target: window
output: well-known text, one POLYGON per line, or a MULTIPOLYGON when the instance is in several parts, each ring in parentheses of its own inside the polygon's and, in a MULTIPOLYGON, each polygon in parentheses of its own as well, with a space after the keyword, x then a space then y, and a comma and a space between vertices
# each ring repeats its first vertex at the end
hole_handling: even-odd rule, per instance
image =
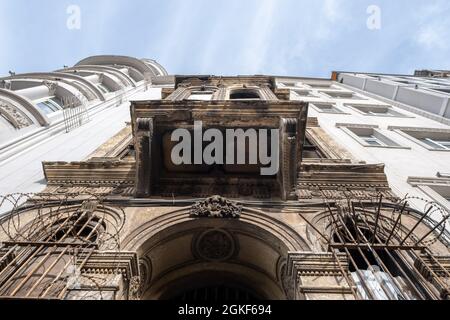
POLYGON ((55 97, 51 97, 36 104, 39 109, 46 114, 50 114, 59 111, 63 109, 63 104, 61 100, 55 97))
POLYGON ((433 186, 430 186, 430 188, 438 194, 443 199, 448 202, 449 206, 450 204, 450 186, 442 186, 437 185, 433 186))
POLYGON ((340 91, 322 91, 320 92, 331 98, 344 99, 352 99, 363 100, 364 98, 353 93, 354 92, 340 91))
POLYGON ((285 87, 296 87, 297 85, 297 83, 295 82, 281 82, 280 84, 285 87))
POLYGON ((316 97, 315 95, 310 92, 312 91, 306 90, 294 90, 294 92, 297 96, 304 97, 316 97))
POLYGON ((204 101, 208 101, 212 99, 213 91, 192 91, 190 96, 189 96, 188 100, 195 100, 204 101))
POLYGON ((432 177, 408 177, 408 183, 413 186, 416 187, 429 197, 435 202, 447 209, 450 210, 450 177, 443 177, 438 175, 438 178, 432 177))
POLYGON ((341 109, 337 108, 335 104, 329 103, 310 103, 311 106, 317 111, 321 113, 327 113, 342 114, 344 113, 341 109))
POLYGON ((239 89, 231 91, 230 96, 230 100, 260 100, 260 97, 257 91, 256 90, 246 89, 239 89))
POLYGON ((339 123, 335 125, 341 128, 345 132, 361 144, 366 147, 375 147, 390 148, 409 149, 408 147, 404 147, 390 138, 386 136, 379 131, 377 126, 364 125, 346 124, 339 124, 339 123))
POLYGON ((350 104, 346 106, 348 106, 365 115, 372 116, 396 117, 404 117, 406 116, 401 113, 396 111, 390 106, 370 105, 354 105, 350 104))
POLYGON ((393 130, 407 138, 415 142, 425 148, 431 151, 450 151, 450 130, 448 129, 417 128, 411 128, 397 127, 393 126, 388 129, 393 130))
POLYGON ((445 150, 450 150, 450 140, 436 140, 429 138, 424 138, 426 139, 421 139, 422 142, 428 145, 434 149, 445 150))
POLYGON ((325 83, 304 83, 307 85, 312 88, 317 89, 329 89, 331 88, 331 84, 325 83))
POLYGON ((369 134, 371 133, 367 134, 361 134, 360 136, 364 142, 371 146, 385 146, 385 143, 384 143, 377 137, 373 134, 369 134))
POLYGON ((303 147, 303 158, 306 159, 318 159, 325 158, 325 157, 316 145, 313 144, 310 140, 311 139, 306 138, 303 147))

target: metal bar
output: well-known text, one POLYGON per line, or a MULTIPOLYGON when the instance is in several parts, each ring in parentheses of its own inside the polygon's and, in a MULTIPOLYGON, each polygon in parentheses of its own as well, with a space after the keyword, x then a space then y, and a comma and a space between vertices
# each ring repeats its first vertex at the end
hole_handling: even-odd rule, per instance
MULTIPOLYGON (((95 250, 91 250, 86 257, 82 263, 79 268, 81 270, 88 261, 92 255, 94 251, 95 250)), ((59 299, 63 299, 65 294, 68 290, 68 289, 67 285, 58 296, 59 299)))
POLYGON ((337 262, 339 268, 347 283, 350 289, 352 294, 356 300, 360 300, 353 286, 353 282, 351 281, 350 280, 341 263, 339 258, 334 250, 332 250, 332 253, 334 257, 337 262))
MULTIPOLYGON (((399 289, 401 288, 401 287, 398 282, 386 266, 381 258, 376 251, 371 248, 369 249, 373 252, 372 253, 376 259, 382 266, 384 270, 386 270, 389 275, 396 284, 399 289)), ((413 291, 415 291, 418 296, 421 296, 420 292, 419 292, 415 286, 414 286, 411 282, 410 287, 412 287, 413 291)), ((368 228, 369 226, 369 225, 365 218, 363 216, 363 221, 368 228)), ((375 234, 374 236, 376 240, 377 240, 381 243, 382 242, 380 238, 375 234)), ((361 235, 367 240, 363 234, 361 235)), ((398 269, 400 269, 398 263, 398 269)), ((387 250, 386 248, 383 249, 387 250)))
MULTIPOLYGON (((435 261, 435 263, 439 265, 439 268, 440 266, 442 270, 446 273, 449 278, 450 276, 450 274, 444 266, 436 259, 432 253, 427 251, 427 252, 431 259, 435 261)), ((422 259, 421 257, 420 259, 422 259)))
POLYGON ((419 220, 416 224, 410 231, 407 235, 400 243, 400 245, 403 245, 405 242, 415 230, 423 221, 427 216, 430 211, 431 211, 432 207, 430 207, 427 211, 419 220))
POLYGON ((386 241, 386 244, 388 244, 393 236, 395 232, 395 230, 400 221, 402 215, 408 203, 406 200, 398 216, 390 234, 386 241))
MULTIPOLYGON (((32 292, 41 282, 50 271, 59 261, 68 249, 68 247, 66 247, 54 262, 38 280, 29 291, 26 296, 29 296, 32 292)), ((87 227, 94 217, 94 215, 91 215, 87 221, 84 224, 78 231, 76 235, 78 238, 83 231, 86 227, 87 227)), ((89 239, 98 227, 100 223, 100 221, 98 221, 96 227, 93 229, 91 231, 86 239, 87 240, 89 239)), ((78 246, 78 248, 80 247, 89 246, 90 244, 83 244, 78 246)), ((95 244, 91 244, 96 248, 98 248, 99 247, 95 244)), ((55 246, 53 251, 53 253, 56 249, 55 246)))
POLYGON ((323 239, 327 241, 327 243, 330 243, 330 239, 329 239, 323 234, 309 221, 300 213, 298 213, 301 218, 306 221, 308 225, 312 227, 314 231, 316 231, 323 239))
POLYGON ((394 245, 374 244, 370 244, 370 242, 364 243, 360 242, 362 243, 333 243, 329 246, 340 249, 345 247, 354 249, 359 248, 366 248, 387 249, 391 249, 398 250, 396 249, 405 250, 421 250, 425 248, 424 246, 419 246, 411 245, 413 246, 405 245, 394 245))
MULTIPOLYGON (((344 248, 345 251, 347 255, 354 267, 357 272, 356 272, 362 283, 368 296, 373 300, 375 298, 365 282, 359 271, 358 265, 357 265, 352 256, 347 248, 344 248)), ((331 208, 327 202, 326 204, 332 218, 333 222, 336 227, 338 226, 335 219, 334 220, 334 215, 331 208)), ((336 235, 343 244, 345 242, 341 236, 339 232, 336 232, 336 235)))
MULTIPOLYGON (((361 248, 354 238, 350 231, 348 230, 352 240, 356 243, 356 248, 364 260, 367 265, 368 270, 372 266, 366 255, 361 248)), ((359 230, 357 225, 357 221, 353 221, 353 228, 354 226, 356 232, 360 232, 364 239, 366 239, 361 231, 359 230)), ((377 262, 379 263, 381 261, 378 261, 377 256, 374 255, 373 251, 370 246, 368 247, 371 253, 374 257, 377 262)), ((383 290, 387 297, 390 297, 390 292, 388 292, 382 285, 381 288, 383 290)), ((338 215, 343 221, 343 218, 340 212, 338 210, 338 215)), ((381 263, 382 267, 384 264, 381 263)), ((369 243, 367 240, 367 243, 369 243)))
MULTIPOLYGON (((390 250, 394 251, 395 253, 396 249, 392 249, 388 250, 387 248, 383 248, 383 250, 384 250, 391 260, 395 264, 397 268, 401 273, 405 279, 409 284, 410 289, 414 289, 412 290, 415 291, 416 295, 422 299, 427 299, 423 295, 418 289, 415 285, 414 283, 406 273, 392 254, 390 250)), ((377 239, 380 243, 382 242, 378 235, 375 235, 377 239)), ((363 222, 368 226, 368 222, 364 219, 363 218, 363 222)), ((412 249, 406 249, 407 251, 414 252, 412 249)), ((402 209, 402 213, 406 206, 405 204, 402 209)), ((430 292, 430 290, 427 286, 427 290, 429 290, 430 292)), ((400 256, 398 253, 397 254, 400 256)))
POLYGON ((84 243, 80 242, 70 243, 66 243, 46 242, 28 242, 24 241, 26 242, 4 242, 4 245, 8 247, 11 246, 17 245, 18 246, 42 246, 47 247, 45 246, 52 247, 88 247, 93 245, 95 244, 84 243))
POLYGON ((380 195, 380 198, 376 214, 376 219, 373 233, 372 240, 372 244, 374 244, 376 240, 375 234, 376 235, 378 231, 378 227, 381 211, 381 209, 383 197, 384 196, 380 195))
MULTIPOLYGON (((419 270, 415 268, 414 264, 412 265, 408 263, 407 259, 404 258, 403 264, 404 263, 410 266, 410 270, 414 272, 414 273, 420 280, 424 288, 432 298, 437 299, 438 299, 436 293, 435 295, 436 288, 432 287, 430 289, 430 284, 428 280, 425 279, 419 270)), ((397 266, 398 264, 395 259, 392 255, 390 251, 385 249, 388 254, 397 266)), ((416 255, 416 258, 420 258, 415 252, 415 251, 410 250, 405 252, 411 255, 416 255)), ((403 256, 401 255, 402 251, 394 250, 393 250, 399 257, 403 256)), ((399 270, 404 274, 403 268, 399 270)), ((415 281, 417 282, 416 278, 415 281)), ((426 299, 428 298, 423 298, 426 299)))
POLYGON ((419 244, 424 240, 431 234, 436 230, 443 224, 446 222, 449 217, 446 217, 438 224, 424 236, 419 240, 416 243, 417 246, 419 244))
POLYGON ((41 282, 56 265, 59 261, 65 254, 67 252, 68 248, 66 247, 49 267, 46 270, 41 276, 28 291, 25 297, 29 297, 31 294, 37 287, 41 282))

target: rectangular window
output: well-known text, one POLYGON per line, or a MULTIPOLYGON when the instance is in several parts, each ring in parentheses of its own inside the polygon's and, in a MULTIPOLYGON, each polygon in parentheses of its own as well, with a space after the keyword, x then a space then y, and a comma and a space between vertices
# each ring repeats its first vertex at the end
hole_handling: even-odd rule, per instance
POLYGON ((377 137, 373 134, 363 134, 359 136, 361 137, 361 139, 366 143, 371 146, 384 146, 385 144, 377 137))
POLYGON ((413 186, 418 188, 435 202, 446 208, 450 211, 450 178, 447 177, 443 178, 438 176, 437 178, 431 177, 408 177, 408 183, 413 186))
POLYGON ((39 109, 46 114, 50 114, 58 111, 63 109, 63 104, 59 98, 53 97, 51 97, 37 103, 36 104, 39 109))
POLYGON ((308 90, 294 90, 294 92, 297 96, 304 97, 317 97, 308 90))
POLYGON ((317 89, 329 89, 331 88, 331 84, 325 83, 304 83, 307 85, 312 88, 317 89))
POLYGON ((335 126, 339 127, 365 147, 376 147, 391 148, 410 149, 401 145, 385 135, 378 130, 376 126, 361 125, 347 124, 338 124, 335 126))
POLYGON ((343 114, 344 112, 335 105, 337 104, 329 103, 310 103, 311 106, 317 111, 321 113, 326 113, 343 114))
POLYGON ((363 105, 353 104, 349 104, 345 106, 347 106, 352 108, 361 113, 365 115, 372 116, 396 117, 405 117, 405 115, 395 110, 390 106, 386 105, 387 106, 379 105, 363 105))
POLYGON ((430 138, 424 138, 426 139, 421 139, 421 141, 434 149, 445 150, 450 150, 450 140, 437 140, 430 138))
POLYGON ((448 129, 419 128, 413 128, 397 127, 393 126, 388 129, 393 130, 402 135, 410 140, 415 142, 425 148, 431 151, 450 151, 450 130, 448 129))
POLYGON ((188 100, 207 101, 211 100, 212 98, 213 92, 211 91, 192 91, 190 96, 189 96, 188 100))
POLYGON ((352 92, 342 91, 319 91, 322 93, 331 98, 340 99, 344 99, 361 100, 365 100, 365 98, 356 94, 352 92))

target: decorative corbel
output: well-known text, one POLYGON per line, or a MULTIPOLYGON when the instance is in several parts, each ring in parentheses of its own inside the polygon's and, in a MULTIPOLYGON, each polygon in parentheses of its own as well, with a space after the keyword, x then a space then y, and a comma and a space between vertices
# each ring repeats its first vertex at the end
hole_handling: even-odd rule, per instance
POLYGON ((153 125, 153 118, 139 118, 136 120, 135 133, 135 139, 136 161, 137 159, 136 168, 136 197, 140 198, 151 196, 151 183, 152 163, 151 159, 152 155, 153 125))

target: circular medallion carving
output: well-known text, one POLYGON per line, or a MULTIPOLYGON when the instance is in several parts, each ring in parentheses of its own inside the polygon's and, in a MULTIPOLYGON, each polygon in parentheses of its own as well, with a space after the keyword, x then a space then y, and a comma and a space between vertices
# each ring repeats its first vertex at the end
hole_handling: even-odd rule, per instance
POLYGON ((197 256, 206 260, 213 261, 222 261, 226 260, 230 258, 234 255, 236 246, 233 237, 225 231, 216 229, 203 232, 198 238, 196 242, 195 249, 197 256))

